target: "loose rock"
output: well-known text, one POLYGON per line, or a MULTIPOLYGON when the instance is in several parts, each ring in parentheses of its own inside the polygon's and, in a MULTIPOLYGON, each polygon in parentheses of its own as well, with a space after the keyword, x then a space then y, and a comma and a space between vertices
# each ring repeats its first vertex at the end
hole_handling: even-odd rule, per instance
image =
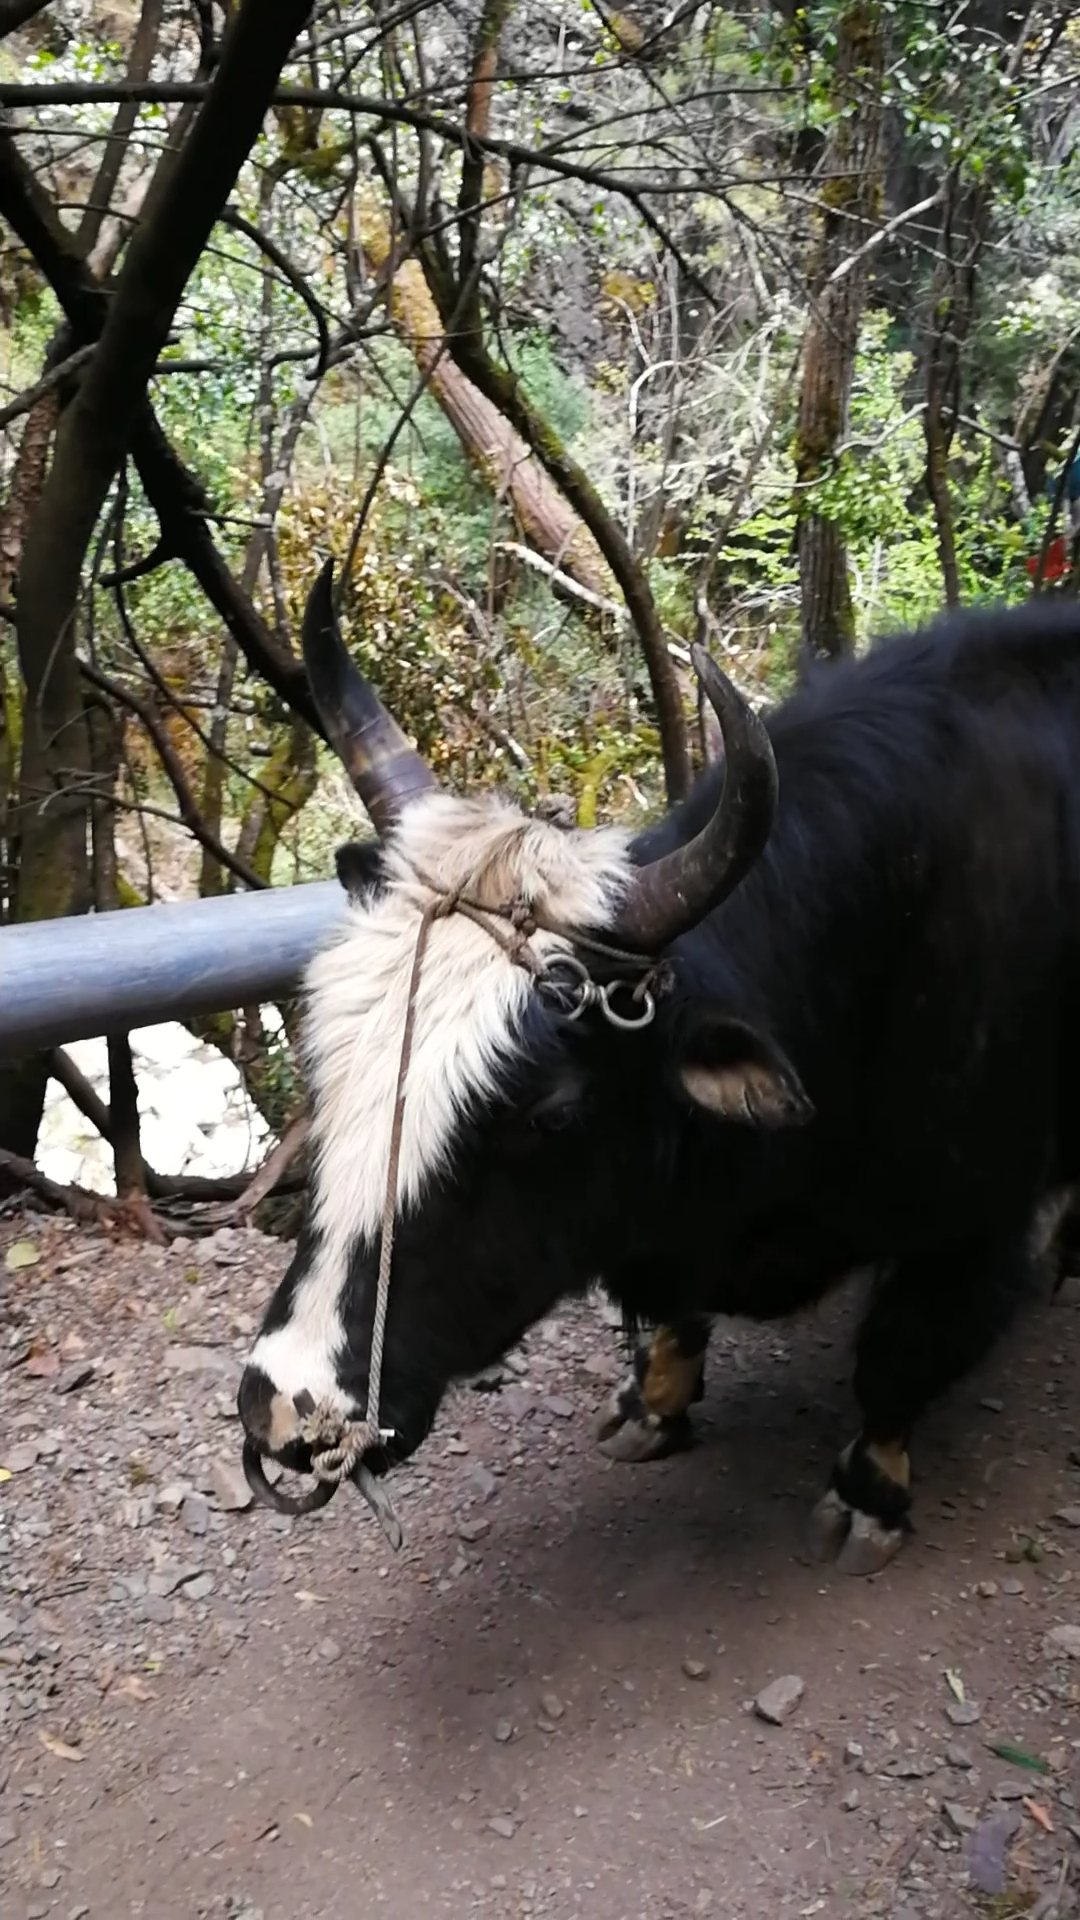
POLYGON ((92 1362, 81 1362, 74 1365, 61 1374, 56 1384, 56 1392, 60 1394, 69 1394, 90 1383, 95 1376, 96 1368, 92 1362))
POLYGON ((1080 1625, 1066 1624, 1049 1629, 1043 1640, 1043 1656, 1050 1659, 1058 1659, 1063 1656, 1080 1660, 1080 1625))
POLYGON ((478 1517, 460 1520, 457 1529, 459 1537, 469 1543, 473 1543, 484 1537, 490 1529, 490 1522, 487 1518, 478 1517))
POLYGON ((798 1706, 805 1692, 805 1682, 799 1675, 784 1675, 771 1682, 759 1692, 754 1701, 754 1711, 760 1718, 773 1725, 781 1725, 788 1719, 798 1706))
POLYGON ((952 1724, 956 1726, 969 1726, 977 1724, 981 1718, 981 1709, 976 1703, 969 1701, 963 1702, 949 1702, 945 1708, 946 1715, 952 1724))
POLYGON ((545 1716, 552 1722, 557 1722, 563 1718, 565 1711, 564 1705, 558 1695, 552 1692, 547 1692, 541 1696, 540 1705, 545 1716))
POLYGON ((948 1824, 957 1835, 973 1833, 978 1825, 978 1817, 976 1813, 956 1801, 942 1801, 942 1811, 948 1824))
POLYGON ((497 1477, 481 1464, 477 1462, 466 1470, 466 1481, 468 1486, 477 1493, 480 1499, 486 1502, 494 1497, 498 1490, 499 1483, 497 1477))
POLYGON ((196 1567, 182 1568, 175 1565, 166 1565, 159 1568, 148 1576, 148 1589, 150 1594, 162 1598, 167 1597, 176 1591, 181 1584, 197 1575, 200 1569, 196 1567))
POLYGON ((494 1364, 471 1377, 467 1384, 476 1391, 491 1392, 496 1390, 501 1386, 505 1376, 504 1367, 500 1364, 494 1364))
POLYGON ((11 1474, 20 1474, 33 1468, 39 1458, 39 1449, 35 1443, 28 1442, 11 1447, 6 1453, 2 1463, 11 1474))
POLYGON ((496 1721, 493 1730, 493 1738, 501 1744, 507 1743, 512 1739, 514 1731, 513 1723, 508 1719, 504 1718, 496 1721))
POLYGON ((229 1462, 215 1459, 210 1470, 210 1483, 219 1506, 224 1512, 243 1511, 253 1505, 253 1496, 240 1469, 229 1462))
POLYGON ((207 1532, 209 1524, 209 1514, 208 1503, 203 1495, 192 1493, 185 1497, 181 1509, 181 1519, 188 1532, 196 1536, 201 1536, 207 1532))
POLYGON ((706 1663, 698 1659, 687 1656, 681 1662, 682 1671, 687 1678, 694 1680, 703 1681, 709 1677, 710 1669, 706 1663))
POLYGON ((497 1815, 489 1819, 487 1823, 490 1830, 508 1840, 514 1837, 515 1827, 513 1820, 505 1816, 497 1815))
POLYGON ((937 1770, 938 1762, 933 1756, 910 1754, 897 1756, 886 1763, 881 1772, 889 1777, 907 1780, 917 1780, 927 1777, 937 1770))
POLYGON ((188 1374, 204 1371, 233 1376, 237 1363, 231 1354, 216 1348, 200 1346, 175 1346, 166 1349, 164 1360, 166 1367, 173 1371, 188 1374))
POLYGON ((1056 1521, 1070 1528, 1080 1528, 1080 1506, 1067 1506, 1056 1511, 1054 1517, 1056 1521))

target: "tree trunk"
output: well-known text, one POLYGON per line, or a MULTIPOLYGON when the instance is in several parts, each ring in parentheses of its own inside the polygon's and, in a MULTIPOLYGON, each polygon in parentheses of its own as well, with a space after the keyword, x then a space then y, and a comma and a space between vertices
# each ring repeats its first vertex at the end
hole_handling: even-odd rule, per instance
MULTIPOLYGON (((508 421, 462 372, 448 351, 444 329, 418 260, 405 259, 391 269, 387 300, 394 325, 422 372, 429 375, 428 387, 453 427, 468 459, 480 472, 498 498, 508 498, 524 540, 589 591, 610 600, 614 584, 592 537, 508 421)), ((393 245, 389 222, 372 194, 358 190, 356 198, 357 227, 370 272, 390 270, 393 245)))
MULTIPOLYGON (((90 904, 87 835, 91 766, 75 640, 76 612, 84 557, 102 505, 145 409, 147 383, 170 330, 184 287, 260 128, 270 94, 309 9, 309 0, 246 0, 230 23, 210 92, 178 151, 166 153, 154 178, 143 223, 132 240, 101 326, 99 342, 58 430, 55 458, 26 531, 17 604, 19 655, 26 690, 19 815, 20 855, 16 916, 21 920, 80 913, 90 904)), ((48 1072, 48 1056, 44 1054, 0 1074, 0 1145, 28 1159, 35 1149, 48 1072)), ((44 253, 52 267, 71 243, 54 217, 44 253)), ((18 199, 22 179, 16 151, 5 154, 5 193, 18 199)), ((80 308, 96 327, 100 310, 92 288, 80 289, 80 308)))
MULTIPOLYGON (((119 908, 118 866, 115 843, 115 814, 109 802, 115 790, 123 746, 123 724, 117 713, 102 700, 94 700, 87 710, 95 793, 91 811, 94 904, 97 912, 108 912, 119 908)), ((142 1158, 137 1085, 128 1033, 107 1036, 107 1054, 110 1092, 107 1136, 113 1150, 115 1184, 118 1200, 133 1207, 137 1215, 148 1213, 146 1171, 142 1158)))
POLYGON ((953 182, 947 194, 941 234, 941 260, 932 282, 930 308, 932 322, 926 357, 926 404, 923 417, 926 448, 926 483, 934 514, 946 603, 950 608, 960 605, 961 590, 948 471, 949 454, 962 404, 962 359, 973 319, 978 262, 986 236, 989 199, 983 186, 961 192, 953 182))
POLYGON ((828 474, 847 431, 851 389, 860 324, 866 300, 867 274, 862 263, 841 269, 873 233, 881 204, 881 89, 886 40, 885 13, 878 0, 854 0, 837 21, 837 63, 834 102, 837 113, 826 142, 820 198, 824 205, 810 275, 812 306, 807 331, 795 447, 797 494, 797 534, 802 610, 803 658, 840 655, 854 649, 855 621, 848 577, 846 548, 840 526, 815 504, 814 485, 828 474))
MULTIPOLYGON (((90 754, 71 620, 57 636, 24 632, 19 620, 19 654, 23 689, 21 746, 17 801, 8 822, 9 861, 15 872, 12 918, 24 921, 84 912, 90 903, 90 874, 87 842, 90 754)), ((38 514, 47 486, 45 472, 58 400, 52 393, 35 408, 27 420, 5 519, 3 567, 8 580, 20 577, 18 603, 22 604, 23 539, 38 514)), ((48 1054, 42 1053, 0 1069, 0 1148, 31 1159, 35 1150, 48 1080, 48 1054)))
MULTIPOLYGON (((0 519, 0 602, 9 604, 15 600, 25 531, 44 484, 49 448, 57 414, 58 396, 55 389, 36 404, 27 416, 7 498, 0 519)), ((15 880, 18 869, 17 832, 17 790, 23 721, 20 689, 6 671, 4 657, 0 653, 0 920, 13 917, 15 880)))

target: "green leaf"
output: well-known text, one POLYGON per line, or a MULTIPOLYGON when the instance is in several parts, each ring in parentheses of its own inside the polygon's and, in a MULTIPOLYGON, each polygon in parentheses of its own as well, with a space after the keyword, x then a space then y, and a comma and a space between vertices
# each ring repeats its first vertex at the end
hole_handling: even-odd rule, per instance
POLYGON ((1004 1743, 987 1743, 989 1751, 1001 1760, 1013 1765, 1045 1775, 1050 1772, 1049 1764, 1040 1757, 1032 1754, 1021 1748, 1004 1743))

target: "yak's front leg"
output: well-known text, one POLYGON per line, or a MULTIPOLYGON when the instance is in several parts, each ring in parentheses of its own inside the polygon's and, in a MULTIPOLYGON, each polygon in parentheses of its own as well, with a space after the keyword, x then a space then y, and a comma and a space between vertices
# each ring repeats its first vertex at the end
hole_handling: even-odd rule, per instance
POLYGON ((658 1459, 693 1445, 694 1434, 687 1410, 702 1397, 705 1355, 711 1324, 705 1316, 690 1316, 660 1327, 635 1352, 632 1372, 614 1393, 598 1425, 598 1437, 603 1451, 614 1459, 635 1463, 658 1459))

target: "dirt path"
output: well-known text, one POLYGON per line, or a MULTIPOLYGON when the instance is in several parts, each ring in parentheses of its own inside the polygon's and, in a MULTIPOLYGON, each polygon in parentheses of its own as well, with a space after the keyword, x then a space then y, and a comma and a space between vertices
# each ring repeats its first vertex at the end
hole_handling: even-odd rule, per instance
POLYGON ((591 1416, 620 1363, 616 1336, 595 1307, 576 1307, 534 1332, 497 1391, 458 1393, 419 1462, 395 1483, 407 1546, 396 1559, 348 1490, 324 1515, 302 1522, 236 1509, 239 1441, 231 1406, 240 1360, 284 1250, 252 1233, 161 1254, 34 1217, 0 1223, 0 1253, 29 1241, 37 1262, 3 1274, 2 1524, 0 1868, 5 1919, 226 1916, 251 1920, 366 1920, 367 1915, 724 1916, 1058 1916, 1075 1913, 1080 1899, 1080 1662, 1050 1630, 1080 1627, 1080 1299, 1074 1282, 926 1425, 918 1441, 918 1535, 883 1577, 857 1583, 808 1564, 800 1549, 805 1515, 854 1419, 846 1382, 850 1303, 781 1334, 717 1330, 698 1449, 647 1469, 611 1466, 592 1447, 591 1416), (764 1725, 748 1704, 769 1679, 792 1673, 806 1684, 801 1703, 782 1727, 764 1725), (1047 1771, 1010 1764, 988 1751, 994 1741, 1026 1749, 1047 1771), (979 1873, 1006 1891, 985 1899, 971 1886, 972 1844, 979 1873))

